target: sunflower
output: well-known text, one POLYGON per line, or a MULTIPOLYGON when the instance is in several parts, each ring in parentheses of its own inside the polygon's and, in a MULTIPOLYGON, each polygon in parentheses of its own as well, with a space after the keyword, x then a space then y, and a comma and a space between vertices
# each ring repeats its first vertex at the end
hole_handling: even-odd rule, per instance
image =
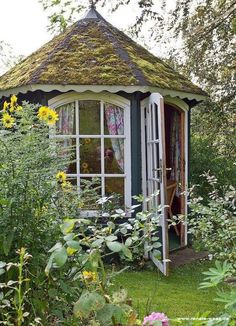
POLYGON ((15 122, 15 120, 10 114, 6 113, 4 113, 2 118, 2 122, 5 128, 12 128, 15 122))
POLYGON ((11 107, 14 107, 17 103, 17 97, 14 95, 12 95, 10 99, 11 103, 10 102, 11 107))
POLYGON ((41 106, 39 109, 38 114, 38 118, 41 120, 46 120, 48 116, 50 110, 49 108, 45 106, 41 106))
POLYGON ((97 276, 95 272, 87 271, 83 271, 83 277, 85 281, 85 283, 87 283, 96 282, 97 280, 97 276))
POLYGON ((87 162, 83 162, 81 166, 83 170, 84 169, 87 169, 88 167, 89 166, 87 162))
POLYGON ((16 108, 17 113, 18 112, 23 110, 22 106, 18 105, 16 108))
POLYGON ((48 125, 54 125, 56 122, 57 121, 59 120, 58 114, 53 110, 49 109, 48 116, 47 114, 46 121, 48 125))
POLYGON ((63 190, 63 191, 67 192, 71 192, 73 187, 72 186, 71 182, 67 181, 63 181, 61 185, 63 190))
POLYGON ((3 107, 3 111, 6 112, 10 105, 11 104, 6 101, 4 101, 3 107))
POLYGON ((56 174, 56 178, 58 181, 58 182, 62 183, 62 184, 66 182, 66 173, 62 171, 61 171, 56 174))

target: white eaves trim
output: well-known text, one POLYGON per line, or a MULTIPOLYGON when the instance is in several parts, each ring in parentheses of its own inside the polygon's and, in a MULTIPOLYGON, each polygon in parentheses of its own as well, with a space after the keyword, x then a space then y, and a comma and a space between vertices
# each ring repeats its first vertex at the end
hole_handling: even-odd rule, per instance
POLYGON ((197 101, 201 101, 207 98, 207 96, 184 92, 172 90, 149 86, 124 86, 116 85, 112 86, 108 85, 60 85, 52 84, 48 85, 42 84, 34 84, 32 85, 21 86, 19 87, 0 91, 0 97, 5 96, 7 97, 13 94, 23 93, 24 94, 29 91, 33 92, 39 90, 46 92, 50 92, 56 90, 62 92, 74 91, 80 93, 88 91, 93 91, 91 92, 99 93, 103 91, 107 91, 111 93, 116 93, 120 91, 123 91, 127 93, 133 93, 137 91, 144 93, 148 92, 153 93, 158 93, 163 96, 178 97, 183 99, 186 98, 190 100, 194 99, 197 101))

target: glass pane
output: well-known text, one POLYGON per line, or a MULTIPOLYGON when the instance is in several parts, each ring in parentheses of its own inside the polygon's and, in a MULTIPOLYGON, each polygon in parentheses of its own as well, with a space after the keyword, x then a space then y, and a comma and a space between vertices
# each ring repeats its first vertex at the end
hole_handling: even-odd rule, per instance
POLYGON ((104 142, 104 155, 105 169, 105 173, 108 174, 124 173, 124 139, 114 138, 116 139, 105 139, 104 142))
POLYGON ((65 163, 66 169, 66 173, 71 174, 76 174, 77 169, 76 168, 76 139, 72 139, 61 139, 57 141, 58 147, 58 151, 59 155, 63 160, 65 163))
POLYGON ((124 111, 123 109, 111 104, 107 104, 106 102, 105 106, 104 119, 105 119, 104 124, 104 134, 107 135, 124 135, 124 111))
POLYGON ((56 110, 59 116, 59 120, 57 121, 56 128, 58 134, 67 135, 72 135, 76 134, 75 119, 75 103, 69 103, 69 104, 62 106, 56 110))
POLYGON ((124 205, 124 178, 116 178, 110 177, 112 178, 107 177, 109 178, 105 178, 105 192, 107 196, 112 195, 113 195, 117 198, 121 205, 124 205))
POLYGON ((81 199, 83 203, 83 209, 93 210, 99 208, 97 203, 97 200, 101 198, 101 178, 81 178, 80 183, 82 192, 81 195, 81 199))
POLYGON ((85 174, 100 174, 101 172, 101 139, 87 138, 85 139, 81 139, 80 142, 80 149, 79 147, 80 155, 80 173, 85 174))
POLYGON ((80 101, 79 104, 79 131, 80 135, 100 135, 100 102, 98 101, 80 101))

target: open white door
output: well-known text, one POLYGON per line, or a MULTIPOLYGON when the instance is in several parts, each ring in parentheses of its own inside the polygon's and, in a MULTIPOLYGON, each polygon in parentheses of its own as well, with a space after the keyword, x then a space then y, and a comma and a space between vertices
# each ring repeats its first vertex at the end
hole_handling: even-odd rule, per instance
POLYGON ((155 214, 160 214, 157 209, 161 206, 161 213, 159 230, 157 230, 162 244, 161 251, 161 259, 158 259, 153 252, 149 255, 154 263, 160 270, 163 274, 168 275, 169 266, 168 257, 169 252, 168 245, 168 225, 166 215, 166 179, 165 144, 165 134, 164 111, 164 103, 163 98, 159 93, 154 93, 141 102, 141 116, 142 138, 142 173, 143 195, 146 197, 159 192, 159 195, 154 197, 148 204, 149 207, 144 207, 144 209, 151 208, 155 214))

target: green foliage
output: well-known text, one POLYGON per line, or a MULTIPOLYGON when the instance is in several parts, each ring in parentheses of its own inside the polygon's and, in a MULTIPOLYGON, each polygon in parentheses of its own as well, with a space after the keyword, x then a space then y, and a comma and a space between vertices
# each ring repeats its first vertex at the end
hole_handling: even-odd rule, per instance
MULTIPOLYGON (((202 273, 208 276, 203 280, 205 281, 200 284, 200 288, 218 287, 218 296, 214 300, 219 302, 223 302, 225 304, 224 309, 225 307, 225 314, 221 317, 228 317, 231 321, 235 320, 236 316, 236 289, 232 285, 227 288, 224 285, 220 290, 220 287, 224 282, 226 280, 232 275, 233 266, 225 261, 222 263, 216 260, 215 268, 210 268, 209 271, 202 273)), ((225 325, 231 325, 230 322, 225 325)))
MULTIPOLYGON (((26 265, 28 264, 28 260, 32 257, 26 252, 25 248, 21 248, 17 253, 19 256, 19 263, 7 263, 0 262, 0 276, 13 268, 17 268, 17 281, 13 281, 11 280, 6 283, 0 283, 0 320, 5 321, 8 326, 13 325, 21 326, 27 321, 30 314, 28 311, 26 311, 25 303, 27 299, 27 293, 31 290, 27 284, 29 283, 30 279, 26 277, 27 272, 26 265)), ((34 322, 38 323, 41 319, 35 318, 34 322)))
POLYGON ((233 264, 234 269, 236 268, 235 261, 236 255, 235 257, 236 249, 235 245, 236 227, 235 215, 236 209, 235 205, 236 193, 234 186, 228 186, 223 189, 221 195, 217 189, 217 180, 213 177, 207 175, 207 180, 212 189, 209 195, 208 203, 203 203, 203 198, 197 198, 193 199, 190 206, 191 210, 189 225, 189 231, 194 237, 195 246, 206 250, 217 259, 222 260, 227 260, 233 264))

